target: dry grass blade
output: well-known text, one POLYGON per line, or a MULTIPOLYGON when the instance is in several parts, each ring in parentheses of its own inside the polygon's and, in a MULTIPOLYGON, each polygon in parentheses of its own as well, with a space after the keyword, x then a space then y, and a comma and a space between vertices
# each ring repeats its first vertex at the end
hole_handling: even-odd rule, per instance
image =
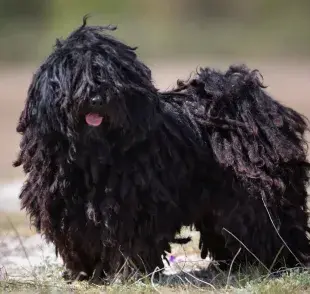
POLYGON ((183 271, 183 273, 189 276, 203 284, 204 284, 210 287, 214 290, 216 290, 216 289, 212 284, 207 282, 200 279, 188 272, 183 271))
POLYGON ((190 281, 190 278, 189 280, 186 276, 185 279, 192 287, 193 287, 201 291, 203 291, 203 289, 197 286, 190 281))
POLYGON ((24 245, 20 235, 16 228, 8 216, 7 215, 7 219, 12 229, 15 233, 17 237, 24 254, 28 262, 29 266, 31 270, 31 273, 36 280, 37 280, 37 276, 32 265, 27 251, 24 245))
POLYGON ((278 230, 275 225, 271 215, 269 211, 265 201, 263 196, 262 199, 262 200, 265 208, 267 212, 269 218, 277 234, 285 246, 294 257, 298 263, 302 265, 303 264, 292 251, 280 234, 278 230))
POLYGON ((156 267, 151 276, 151 284, 153 288, 157 293, 161 293, 156 287, 154 283, 154 276, 156 272, 156 271, 160 268, 156 267))
POLYGON ((284 245, 282 245, 280 249, 276 255, 270 267, 270 271, 271 273, 272 269, 274 266, 278 258, 284 247, 284 245))
POLYGON ((134 285, 147 278, 148 277, 149 277, 155 274, 156 273, 161 271, 165 269, 163 268, 159 268, 157 267, 153 272, 146 275, 140 278, 132 284, 134 285))
POLYGON ((232 270, 234 262, 235 262, 235 260, 241 251, 242 250, 241 246, 233 258, 232 262, 231 262, 227 278, 225 289, 227 289, 231 275, 232 270))
POLYGON ((270 272, 269 270, 268 267, 266 267, 264 263, 260 261, 258 257, 243 243, 240 239, 231 232, 225 228, 222 229, 224 230, 236 239, 250 254, 268 271, 269 274, 270 272))

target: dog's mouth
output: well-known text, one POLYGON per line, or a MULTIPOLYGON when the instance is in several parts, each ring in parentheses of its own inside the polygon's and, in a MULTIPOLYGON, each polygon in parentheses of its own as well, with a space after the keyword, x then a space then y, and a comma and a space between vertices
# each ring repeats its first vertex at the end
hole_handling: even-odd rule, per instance
POLYGON ((96 127, 100 126, 103 121, 103 116, 102 116, 97 113, 88 113, 85 117, 86 123, 90 126, 96 127))

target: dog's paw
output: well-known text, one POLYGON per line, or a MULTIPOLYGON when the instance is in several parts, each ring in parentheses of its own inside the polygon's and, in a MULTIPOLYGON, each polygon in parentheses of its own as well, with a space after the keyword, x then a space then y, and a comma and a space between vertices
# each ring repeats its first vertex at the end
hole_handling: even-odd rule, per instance
POLYGON ((81 271, 79 272, 74 272, 70 270, 65 270, 62 274, 62 278, 69 283, 71 283, 75 281, 82 281, 87 279, 87 275, 86 273, 81 271))

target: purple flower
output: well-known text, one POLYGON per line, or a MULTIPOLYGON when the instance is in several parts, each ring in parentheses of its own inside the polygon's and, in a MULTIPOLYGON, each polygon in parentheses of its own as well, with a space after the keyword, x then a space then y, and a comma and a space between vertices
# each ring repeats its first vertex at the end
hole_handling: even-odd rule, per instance
POLYGON ((172 255, 170 255, 169 259, 169 263, 170 261, 171 263, 175 262, 176 257, 172 255))

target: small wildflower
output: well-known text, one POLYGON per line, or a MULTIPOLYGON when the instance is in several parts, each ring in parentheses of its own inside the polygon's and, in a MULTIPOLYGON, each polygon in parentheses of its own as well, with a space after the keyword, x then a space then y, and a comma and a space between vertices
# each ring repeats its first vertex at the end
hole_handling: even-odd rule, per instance
POLYGON ((175 262, 176 258, 175 256, 171 255, 170 254, 169 261, 170 262, 172 263, 175 262))

